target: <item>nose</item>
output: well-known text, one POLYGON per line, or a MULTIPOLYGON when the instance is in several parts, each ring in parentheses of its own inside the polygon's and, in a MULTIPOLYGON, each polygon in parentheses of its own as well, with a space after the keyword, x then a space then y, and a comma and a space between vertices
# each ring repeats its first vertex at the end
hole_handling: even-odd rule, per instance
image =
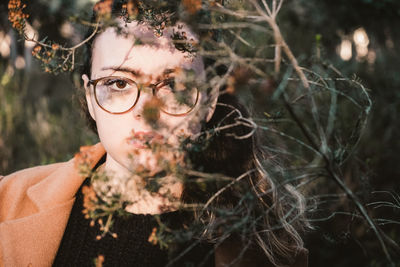
POLYGON ((136 105, 132 110, 132 114, 135 119, 140 120, 144 119, 146 123, 155 123, 159 120, 160 116, 160 102, 157 98, 153 96, 151 88, 147 89, 149 90, 141 90, 140 96, 136 105))

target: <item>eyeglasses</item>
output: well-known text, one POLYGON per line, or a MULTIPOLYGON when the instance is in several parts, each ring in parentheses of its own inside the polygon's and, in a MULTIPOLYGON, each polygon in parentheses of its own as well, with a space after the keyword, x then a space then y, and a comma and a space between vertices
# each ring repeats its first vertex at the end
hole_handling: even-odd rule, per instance
POLYGON ((89 81, 89 84, 93 85, 96 102, 105 111, 112 114, 122 114, 131 111, 139 100, 140 94, 143 88, 147 87, 152 89, 153 96, 154 96, 161 101, 160 110, 169 115, 174 116, 184 116, 193 110, 197 103, 199 98, 199 91, 196 87, 186 86, 182 83, 175 81, 175 78, 169 78, 154 84, 146 85, 140 84, 128 78, 116 76, 109 76, 89 81))

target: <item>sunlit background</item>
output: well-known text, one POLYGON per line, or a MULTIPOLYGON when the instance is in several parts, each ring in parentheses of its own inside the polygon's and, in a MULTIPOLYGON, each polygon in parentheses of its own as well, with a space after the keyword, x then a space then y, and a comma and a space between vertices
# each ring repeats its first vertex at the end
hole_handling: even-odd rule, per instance
MULTIPOLYGON (((359 148, 359 160, 368 176, 363 178, 363 186, 379 191, 384 189, 400 193, 400 170, 399 166, 400 136, 400 8, 398 1, 384 0, 344 0, 332 1, 310 0, 289 0, 284 3, 279 21, 283 34, 299 59, 300 64, 309 62, 319 57, 339 70, 346 76, 355 78, 366 86, 373 100, 373 108, 367 129, 359 148)), ((25 41, 13 30, 7 20, 7 0, 0 3, 0 174, 7 174, 17 170, 32 166, 67 160, 73 156, 80 146, 97 142, 97 138, 88 128, 80 112, 76 95, 78 84, 75 76, 69 74, 52 75, 44 72, 40 62, 32 57, 33 43, 25 41)), ((67 19, 78 12, 90 12, 90 6, 94 0, 29 0, 26 9, 30 16, 26 34, 36 40, 41 40, 47 36, 51 39, 63 44, 73 45, 79 42, 84 34, 81 28, 67 19)), ((329 222, 320 226, 320 234, 309 237, 310 257, 310 266, 382 266, 377 259, 361 261, 364 254, 363 246, 358 243, 357 235, 348 237, 347 226, 329 222), (360 260, 364 265, 358 265, 360 260)), ((392 233, 400 239, 399 231, 392 233)))

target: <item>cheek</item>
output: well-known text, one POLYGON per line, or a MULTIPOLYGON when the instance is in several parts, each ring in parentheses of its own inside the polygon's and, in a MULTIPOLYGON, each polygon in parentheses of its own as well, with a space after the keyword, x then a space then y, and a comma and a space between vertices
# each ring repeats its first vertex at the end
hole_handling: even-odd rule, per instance
POLYGON ((173 143, 177 143, 178 137, 189 137, 199 133, 201 130, 201 124, 199 119, 195 116, 174 117, 164 114, 160 118, 162 124, 166 126, 162 130, 162 134, 166 137, 173 143))
POLYGON ((124 145, 126 137, 127 134, 124 133, 119 126, 112 123, 108 123, 100 122, 101 123, 97 123, 97 127, 99 135, 100 140, 104 147, 107 152, 111 154, 114 158, 119 154, 122 154, 122 149, 124 145), (112 130, 114 129, 119 129, 117 130, 112 130))
POLYGON ((115 159, 127 156, 125 155, 128 148, 127 143, 127 138, 131 137, 131 132, 134 127, 133 122, 126 117, 127 116, 107 114, 103 111, 96 110, 96 123, 100 140, 104 147, 106 151, 112 155, 115 159))

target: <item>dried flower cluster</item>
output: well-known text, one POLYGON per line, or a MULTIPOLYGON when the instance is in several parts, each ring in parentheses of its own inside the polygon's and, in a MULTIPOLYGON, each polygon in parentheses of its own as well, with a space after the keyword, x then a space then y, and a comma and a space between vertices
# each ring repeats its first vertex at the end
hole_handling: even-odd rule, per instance
POLYGON ((173 242, 173 238, 171 235, 171 229, 161 221, 158 221, 159 224, 158 227, 153 227, 152 231, 148 238, 148 242, 152 244, 153 245, 157 245, 162 249, 167 249, 172 242, 173 242))
POLYGON ((24 13, 23 10, 26 6, 26 4, 22 4, 20 0, 10 0, 8 4, 9 13, 8 14, 8 18, 11 23, 12 23, 12 27, 16 29, 19 33, 23 34, 24 33, 25 25, 25 21, 29 16, 30 15, 24 13))
POLYGON ((111 0, 104 0, 106 1, 97 2, 93 8, 94 12, 96 12, 98 19, 107 19, 111 18, 112 7, 113 1, 111 0))
POLYGON ((157 229, 155 226, 152 230, 152 232, 149 237, 148 240, 148 242, 153 243, 151 244, 156 245, 158 240, 157 239, 156 232, 157 234, 157 229))
POLYGON ((71 57, 71 52, 66 50, 57 43, 51 44, 37 44, 32 51, 32 55, 43 63, 44 71, 50 73, 50 72, 55 73, 62 71, 68 71, 72 70, 73 66, 70 61, 67 60, 71 57))
MULTIPOLYGON (((82 41, 81 43, 70 48, 62 46, 51 41, 37 41, 25 35, 25 27, 26 19, 30 16, 22 11, 27 6, 21 3, 21 0, 10 0, 8 5, 9 13, 9 20, 14 28, 27 40, 37 44, 32 53, 34 57, 41 61, 45 72, 54 73, 73 71, 75 62, 75 51, 93 38, 94 34, 87 40, 82 41)), ((169 3, 162 2, 149 4, 144 1, 134 0, 129 0, 122 4, 122 15, 125 21, 129 22, 135 19, 141 22, 147 23, 153 29, 155 36, 162 36, 165 29, 173 24, 172 21, 176 19, 176 14, 170 10, 169 3)), ((93 9, 97 16, 97 21, 101 23, 101 27, 116 26, 112 19, 112 10, 113 0, 98 1, 94 6, 93 9)), ((185 31, 177 30, 171 36, 177 49, 181 51, 192 53, 196 52, 199 44, 192 38, 188 38, 185 31)), ((202 0, 186 0, 182 2, 183 7, 190 13, 195 13, 202 8, 202 0)), ((98 24, 93 32, 97 32, 98 24)))
MULTIPOLYGON (((72 71, 74 69, 75 59, 75 50, 88 41, 88 39, 70 48, 62 46, 52 41, 46 41, 47 37, 45 37, 42 41, 38 41, 25 33, 26 19, 30 16, 22 11, 27 6, 21 3, 21 0, 10 0, 8 5, 9 13, 8 18, 12 25, 25 40, 36 43, 36 45, 32 51, 32 55, 43 63, 42 65, 45 72, 55 73, 72 71)), ((106 1, 111 3, 113 1, 106 1)), ((97 25, 95 31, 97 31, 97 25)))
POLYGON ((74 157, 74 160, 75 166, 79 171, 80 175, 86 177, 90 176, 92 171, 90 167, 90 163, 93 162, 92 156, 93 154, 92 153, 93 147, 89 146, 81 146, 80 148, 80 152, 76 153, 74 157))
POLYGON ((189 13, 194 14, 199 11, 202 7, 202 0, 183 0, 182 3, 185 8, 189 13))
POLYGON ((142 9, 142 15, 140 19, 141 20, 146 23, 150 25, 153 29, 155 36, 162 36, 163 32, 166 27, 171 25, 171 20, 172 14, 167 12, 161 12, 154 9, 146 8, 145 5, 139 5, 142 9))
MULTIPOLYGON (((165 207, 160 207, 161 210, 169 210, 169 204, 178 201, 179 196, 174 196, 167 190, 162 190, 165 184, 172 184, 177 182, 170 177, 183 179, 181 171, 185 164, 185 154, 181 149, 169 144, 167 139, 161 135, 133 131, 131 137, 128 141, 128 144, 143 144, 142 148, 136 148, 132 149, 132 157, 136 157, 142 153, 146 153, 152 158, 142 162, 132 161, 131 168, 133 174, 129 177, 121 177, 109 176, 100 170, 93 171, 89 169, 90 155, 90 150, 86 147, 82 147, 80 152, 74 157, 81 174, 85 177, 90 176, 92 182, 90 186, 83 186, 82 190, 84 197, 83 204, 84 208, 83 213, 87 219, 91 219, 91 226, 95 226, 96 221, 99 225, 102 233, 96 238, 100 239, 107 234, 111 234, 114 238, 118 238, 116 234, 111 232, 111 227, 113 223, 112 217, 116 215, 120 215, 128 213, 127 209, 139 199, 145 199, 151 196, 159 196, 165 198, 165 207), (107 218, 106 223, 104 223, 104 218, 107 218)), ((148 241, 157 244, 156 231, 155 229, 148 241)), ((182 132, 180 138, 185 138, 182 132)))
POLYGON ((173 30, 173 33, 171 37, 174 42, 175 48, 180 51, 184 52, 188 52, 190 55, 194 55, 193 53, 197 52, 199 43, 192 38, 191 37, 188 41, 188 37, 186 31, 182 30, 182 26, 178 24, 178 29, 177 31, 173 30))
POLYGON ((157 125, 158 120, 160 116, 160 109, 161 109, 163 105, 162 101, 155 97, 153 97, 147 101, 146 102, 144 105, 143 110, 143 116, 146 121, 148 124, 156 127, 157 125))
POLYGON ((84 197, 83 201, 83 205, 84 209, 83 208, 82 212, 85 216, 86 220, 90 218, 89 212, 94 210, 95 208, 95 204, 98 200, 98 199, 95 192, 91 186, 86 186, 86 185, 82 187, 82 192, 84 197))
MULTIPOLYGON (((143 181, 143 189, 149 190, 151 192, 157 193, 161 186, 162 188, 163 179, 159 179, 169 176, 175 177, 177 178, 182 177, 181 169, 189 164, 185 161, 185 152, 180 148, 170 144, 167 138, 158 134, 151 134, 140 132, 136 132, 132 129, 132 135, 130 139, 128 139, 128 145, 134 145, 138 143, 143 144, 143 148, 136 148, 132 149, 132 157, 138 156, 144 153, 151 152, 151 158, 145 162, 132 162, 132 166, 135 171, 135 175, 142 177, 143 181), (159 177, 161 173, 163 177, 159 177)), ((177 137, 181 140, 185 138, 184 133, 181 133, 181 136, 177 137)))
POLYGON ((105 259, 104 255, 98 255, 98 256, 94 261, 94 265, 97 267, 102 267, 104 263, 105 259))
POLYGON ((130 20, 131 20, 137 17, 138 13, 139 13, 139 9, 138 4, 136 1, 128 1, 128 2, 123 4, 122 9, 123 9, 124 17, 130 20))

